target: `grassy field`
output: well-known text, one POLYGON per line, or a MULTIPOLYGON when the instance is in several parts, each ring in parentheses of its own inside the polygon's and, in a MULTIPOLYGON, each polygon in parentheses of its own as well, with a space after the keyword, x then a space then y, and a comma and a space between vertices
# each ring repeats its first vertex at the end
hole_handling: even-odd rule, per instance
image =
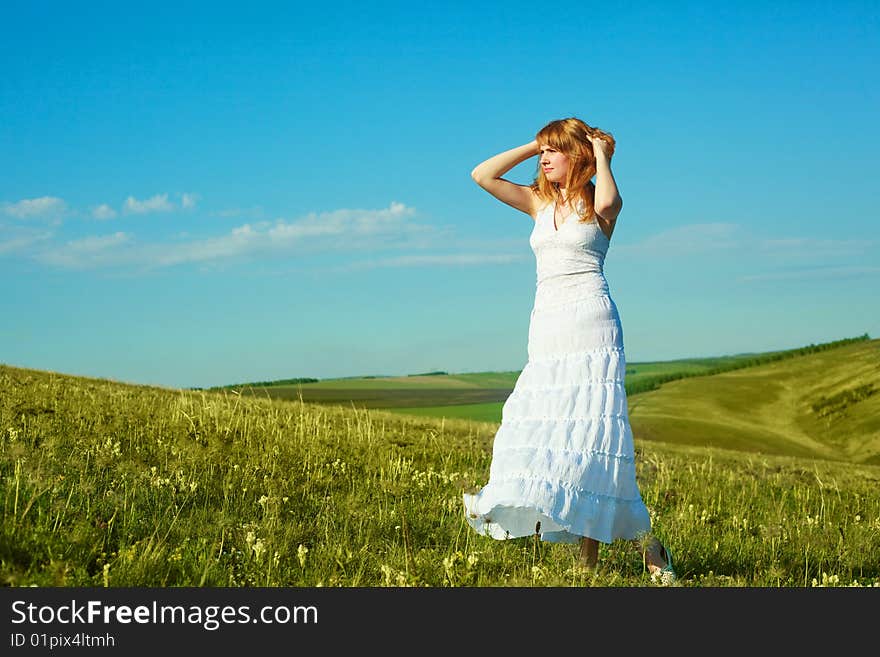
MULTIPOLYGON (((575 545, 541 543, 533 537, 500 542, 474 534, 464 520, 460 495, 486 483, 496 423, 452 418, 435 418, 218 391, 172 390, 0 365, 0 493, 4 517, 0 529, 0 578, 9 586, 651 586, 639 556, 619 542, 601 548, 599 570, 592 574, 577 567, 575 545)), ((841 434, 838 456, 849 455, 850 461, 820 458, 812 445, 799 457, 636 438, 638 478, 658 536, 672 548, 683 586, 874 586, 880 584, 880 470, 841 434)), ((849 403, 848 432, 873 419, 858 409, 875 396, 854 403, 843 378, 828 379, 822 367, 805 367, 801 387, 821 412, 834 413, 849 403)), ((699 384, 686 399, 695 416, 727 399, 737 413, 760 423, 753 396, 715 396, 706 382, 719 375, 678 382, 699 384)), ((833 425, 821 443, 833 445, 833 425)), ((768 435, 784 425, 768 421, 768 435)))

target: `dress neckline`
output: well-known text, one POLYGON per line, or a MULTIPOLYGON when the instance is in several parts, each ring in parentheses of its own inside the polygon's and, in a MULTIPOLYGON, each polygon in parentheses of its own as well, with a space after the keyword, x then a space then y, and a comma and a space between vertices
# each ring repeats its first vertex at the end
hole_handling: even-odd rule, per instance
MULTIPOLYGON (((556 225, 556 214, 557 204, 555 200, 552 205, 553 207, 553 223, 555 231, 558 232, 561 227, 556 225)), ((562 221, 564 226, 568 219, 572 214, 576 214, 576 210, 571 210, 568 214, 563 216, 566 221, 562 221)))
MULTIPOLYGON (((546 206, 552 209, 552 218, 554 230, 554 235, 559 233, 561 227, 556 226, 556 202, 554 201, 546 206)), ((594 218, 590 223, 595 224, 595 228, 610 245, 610 238, 607 236, 598 223, 598 221, 594 218)), ((567 220, 562 223, 562 227, 569 222, 571 216, 577 214, 576 210, 573 210, 563 217, 567 220)))

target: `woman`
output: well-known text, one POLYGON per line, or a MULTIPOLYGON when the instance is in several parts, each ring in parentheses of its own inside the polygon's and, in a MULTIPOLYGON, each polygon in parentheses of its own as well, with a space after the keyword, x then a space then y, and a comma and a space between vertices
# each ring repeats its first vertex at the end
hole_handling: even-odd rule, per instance
POLYGON ((503 202, 531 216, 535 223, 529 240, 537 262, 537 286, 529 327, 528 360, 502 410, 502 423, 495 436, 489 482, 478 493, 463 495, 467 520, 476 531, 500 540, 538 534, 547 542, 580 543, 579 561, 591 569, 597 565, 599 543, 629 538, 641 552, 653 579, 667 585, 676 581, 668 550, 651 533, 651 521, 636 481, 633 440, 624 385, 625 363, 622 326, 603 271, 604 261, 623 201, 609 166, 615 147, 614 137, 573 117, 547 123, 531 142, 493 156, 475 167, 471 175, 478 185, 503 202), (539 154, 540 168, 532 185, 519 185, 501 177, 514 166, 539 154))

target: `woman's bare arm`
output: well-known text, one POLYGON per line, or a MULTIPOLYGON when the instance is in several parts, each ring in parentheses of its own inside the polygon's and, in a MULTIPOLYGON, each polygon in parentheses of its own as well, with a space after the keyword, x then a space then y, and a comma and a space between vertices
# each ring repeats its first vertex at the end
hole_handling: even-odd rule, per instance
POLYGON ((613 225, 622 207, 622 199, 610 166, 611 157, 608 153, 606 143, 600 138, 593 138, 592 140, 597 169, 594 202, 595 213, 613 225))
POLYGON ((470 174, 473 180, 481 187, 501 201, 533 217, 535 216, 537 202, 536 197, 528 185, 520 185, 500 177, 517 165, 531 157, 541 154, 536 139, 529 143, 500 153, 477 165, 470 174))

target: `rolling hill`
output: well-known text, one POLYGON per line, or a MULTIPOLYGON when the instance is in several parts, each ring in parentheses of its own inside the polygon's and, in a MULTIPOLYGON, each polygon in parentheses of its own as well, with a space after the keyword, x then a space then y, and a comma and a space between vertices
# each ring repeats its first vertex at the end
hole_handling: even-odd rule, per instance
POLYGON ((686 378, 665 383, 660 389, 633 396, 629 400, 630 419, 636 439, 847 461, 870 464, 880 464, 880 340, 874 339, 779 361, 703 377, 686 378))

